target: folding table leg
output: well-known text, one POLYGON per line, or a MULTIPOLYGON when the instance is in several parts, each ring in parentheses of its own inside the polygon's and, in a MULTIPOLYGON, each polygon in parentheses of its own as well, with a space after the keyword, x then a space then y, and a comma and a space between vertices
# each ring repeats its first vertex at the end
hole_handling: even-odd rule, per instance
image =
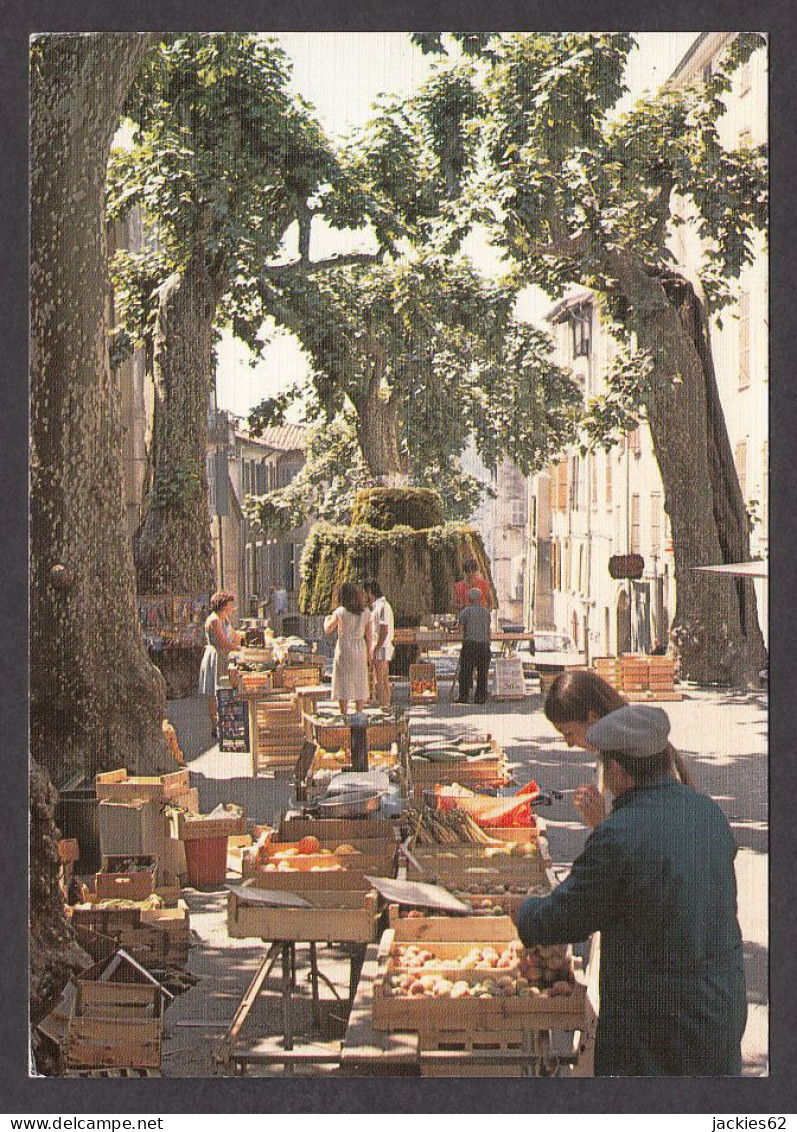
POLYGON ((283 984, 282 992, 283 1008, 283 1022, 284 1050, 293 1050, 292 1005, 291 959, 291 943, 284 943, 282 947, 282 962, 283 984))
POLYGON ((316 1027, 320 1027, 320 1008, 317 957, 317 946, 315 942, 310 942, 310 964, 311 980, 312 1002, 313 1022, 316 1027))

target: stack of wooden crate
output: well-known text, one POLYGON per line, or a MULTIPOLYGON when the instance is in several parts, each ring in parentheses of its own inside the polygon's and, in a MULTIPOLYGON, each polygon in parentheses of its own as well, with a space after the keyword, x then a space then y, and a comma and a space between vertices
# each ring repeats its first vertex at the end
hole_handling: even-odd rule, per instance
POLYGON ((673 658, 665 656, 652 656, 648 658, 649 668, 649 692, 651 700, 680 701, 683 694, 675 689, 675 662, 673 658))
POLYGON ((649 669, 647 657, 633 654, 622 654, 620 660, 622 687, 623 693, 638 696, 643 693, 647 693, 649 689, 648 679, 649 669))
POLYGON ((165 992, 154 980, 150 981, 121 955, 99 963, 81 973, 77 980, 68 1023, 65 1053, 66 1070, 80 1070, 117 1068, 158 1070, 161 1064, 162 1020, 165 992))
POLYGON ((194 812, 198 811, 198 790, 191 788, 188 769, 158 776, 135 776, 122 769, 98 774, 95 780, 95 789, 98 802, 98 825, 104 873, 110 872, 109 859, 152 857, 157 863, 157 891, 165 875, 181 877, 186 873, 185 854, 181 844, 172 840, 164 806, 169 803, 194 812))
POLYGON ((123 948, 148 970, 183 969, 187 963, 190 944, 190 921, 188 905, 179 899, 174 907, 156 906, 149 900, 140 901, 112 899, 97 899, 87 903, 76 905, 69 910, 72 926, 79 943, 96 960, 109 956, 118 948, 123 948))
POLYGON ((618 691, 622 690, 622 673, 619 658, 609 656, 607 657, 597 657, 593 659, 593 664, 596 674, 618 691))
POLYGON ((253 771, 255 775, 274 766, 294 765, 302 751, 304 739, 301 712, 297 698, 292 693, 261 700, 250 701, 250 738, 253 762, 253 771))
POLYGON ((680 701, 683 695, 675 689, 675 661, 669 656, 648 656, 644 654, 622 654, 619 658, 607 657, 595 658, 593 662, 596 673, 633 702, 643 702, 651 700, 680 701))

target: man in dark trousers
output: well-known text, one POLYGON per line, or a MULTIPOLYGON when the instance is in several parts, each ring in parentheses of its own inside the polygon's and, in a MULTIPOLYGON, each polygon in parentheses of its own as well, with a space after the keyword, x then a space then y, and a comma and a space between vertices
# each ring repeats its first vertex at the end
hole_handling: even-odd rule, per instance
POLYGON ((490 612, 482 602, 483 594, 479 588, 474 587, 468 593, 468 604, 459 612, 458 620, 462 628, 462 643, 459 672, 459 695, 457 703, 464 704, 469 702, 474 666, 477 673, 475 703, 485 703, 487 698, 487 684, 490 661, 490 612))
POLYGON ((575 942, 601 931, 600 1004, 595 1051, 595 1076, 735 1076, 741 1073, 741 1041, 747 1015, 741 932, 738 925, 734 861, 736 846, 725 815, 710 798, 674 780, 669 773, 669 720, 663 709, 635 704, 610 713, 587 729, 586 742, 599 750, 606 782, 615 799, 611 814, 594 829, 567 879, 548 897, 526 899, 516 916, 519 933, 525 945, 575 942))

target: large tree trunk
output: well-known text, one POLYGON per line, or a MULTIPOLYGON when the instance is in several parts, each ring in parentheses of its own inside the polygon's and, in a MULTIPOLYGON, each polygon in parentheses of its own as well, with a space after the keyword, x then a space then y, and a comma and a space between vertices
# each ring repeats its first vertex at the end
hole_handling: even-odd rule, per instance
POLYGON ((31 109, 31 542, 30 583, 31 647, 31 743, 36 761, 31 761, 31 1009, 34 1024, 45 1013, 82 957, 71 941, 57 884, 53 791, 47 771, 59 782, 70 769, 88 772, 124 765, 135 770, 156 770, 170 765, 161 729, 166 707, 163 680, 147 658, 138 623, 132 554, 124 518, 119 391, 109 367, 107 344, 109 299, 104 192, 109 147, 126 96, 152 37, 137 34, 40 36, 32 48, 31 109))
POLYGON ((671 301, 662 281, 622 252, 609 256, 611 269, 634 310, 638 344, 652 353, 654 370, 645 405, 665 494, 665 507, 672 525, 677 593, 673 635, 680 653, 682 674, 701 683, 726 682, 741 684, 756 677, 765 656, 752 587, 727 578, 700 572, 694 568, 750 557, 744 505, 732 459, 703 324, 697 325, 694 313, 695 295, 683 280, 679 298, 688 287, 692 298, 685 304, 688 317, 684 319, 677 300, 671 301))
POLYGON ((153 367, 155 398, 153 430, 153 478, 146 513, 134 540, 138 593, 200 593, 212 590, 214 573, 205 461, 208 437, 208 419, 213 369, 213 323, 221 286, 211 279, 201 254, 191 260, 182 274, 174 274, 161 286, 153 345, 153 367))
POLYGON ((46 36, 34 46, 31 143, 31 686, 33 751, 58 782, 67 769, 96 770, 120 765, 142 770, 169 764, 160 726, 166 710, 163 680, 147 658, 138 623, 132 555, 124 517, 119 387, 109 367, 107 341, 109 298, 104 191, 109 146, 127 93, 150 39, 136 34, 46 36))
POLYGON ((375 479, 387 486, 405 486, 408 482, 408 459, 401 451, 398 407, 392 397, 382 395, 381 380, 385 364, 385 356, 379 352, 365 393, 351 396, 357 415, 357 437, 366 466, 375 479))

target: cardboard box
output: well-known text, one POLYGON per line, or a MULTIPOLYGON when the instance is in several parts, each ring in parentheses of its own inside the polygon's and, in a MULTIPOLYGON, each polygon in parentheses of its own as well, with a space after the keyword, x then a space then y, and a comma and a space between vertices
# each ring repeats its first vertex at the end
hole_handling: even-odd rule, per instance
POLYGON ((98 806, 98 820, 101 854, 105 857, 134 856, 152 856, 158 858, 164 831, 164 818, 160 802, 141 802, 119 803, 102 800, 98 806))

